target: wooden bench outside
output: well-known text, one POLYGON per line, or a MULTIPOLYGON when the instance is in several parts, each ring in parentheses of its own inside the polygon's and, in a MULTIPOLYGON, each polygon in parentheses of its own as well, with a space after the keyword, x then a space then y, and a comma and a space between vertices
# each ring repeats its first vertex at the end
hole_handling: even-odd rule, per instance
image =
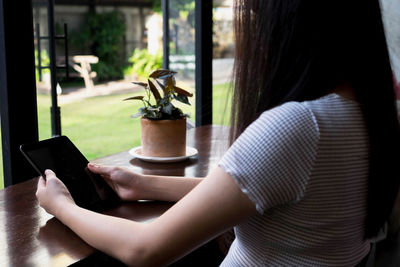
MULTIPOLYGON (((73 73, 68 76, 75 77, 81 77, 84 79, 85 87, 87 90, 91 90, 94 88, 94 84, 93 80, 97 75, 97 73, 91 69, 91 64, 95 64, 98 63, 99 59, 97 56, 89 55, 78 55, 74 56, 68 57, 68 65, 72 67, 78 73, 73 73)), ((57 65, 61 65, 65 64, 65 58, 61 56, 58 60, 57 65)))

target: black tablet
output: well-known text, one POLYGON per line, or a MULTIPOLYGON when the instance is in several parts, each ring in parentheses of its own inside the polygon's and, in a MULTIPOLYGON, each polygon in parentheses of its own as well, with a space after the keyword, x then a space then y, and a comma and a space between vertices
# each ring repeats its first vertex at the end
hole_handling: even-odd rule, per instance
POLYGON ((69 138, 65 136, 60 136, 33 143, 20 145, 20 149, 23 154, 40 175, 45 177, 44 172, 47 168, 54 171, 59 179, 64 183, 70 192, 76 204, 84 208, 96 211, 104 210, 117 204, 120 200, 118 196, 104 180, 101 176, 93 173, 87 168, 88 161, 75 145, 71 142, 69 138))

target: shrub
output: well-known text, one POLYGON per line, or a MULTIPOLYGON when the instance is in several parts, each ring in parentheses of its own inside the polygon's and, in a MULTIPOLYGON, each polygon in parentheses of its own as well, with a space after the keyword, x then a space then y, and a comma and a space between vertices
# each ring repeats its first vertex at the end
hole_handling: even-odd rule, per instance
POLYGON ((124 69, 124 75, 130 75, 135 74, 138 78, 143 79, 147 79, 148 73, 152 73, 152 70, 161 68, 162 64, 162 54, 163 53, 159 52, 155 55, 149 53, 147 49, 135 49, 132 54, 132 56, 128 59, 131 65, 124 69))
POLYGON ((95 55, 99 57, 99 62, 92 67, 97 73, 98 80, 108 80, 119 79, 123 77, 123 73, 124 59, 122 58, 123 54, 123 47, 122 43, 125 32, 125 24, 122 13, 115 11, 102 13, 88 13, 85 19, 85 22, 82 28, 78 31, 71 33, 71 44, 76 47, 89 48, 95 55))

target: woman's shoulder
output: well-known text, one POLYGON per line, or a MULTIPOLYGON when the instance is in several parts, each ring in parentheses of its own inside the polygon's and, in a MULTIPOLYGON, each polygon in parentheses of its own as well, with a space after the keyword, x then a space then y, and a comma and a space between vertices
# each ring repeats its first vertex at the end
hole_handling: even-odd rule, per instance
POLYGON ((304 125, 308 127, 312 125, 316 125, 316 121, 311 107, 305 102, 301 102, 291 101, 292 102, 287 102, 281 105, 266 111, 262 113, 258 120, 261 124, 263 122, 269 124, 276 124, 276 126, 285 126, 287 127, 292 125, 299 126, 304 125))
POLYGON ((317 154, 319 141, 319 130, 314 117, 309 108, 301 102, 288 102, 260 114, 258 119, 251 124, 233 144, 221 161, 220 165, 237 181, 240 187, 244 189, 256 203, 258 212, 262 213, 271 207, 284 204, 302 199, 317 154))
POLYGON ((317 117, 329 117, 329 115, 339 115, 342 117, 345 115, 353 116, 359 113, 361 114, 360 105, 357 101, 345 98, 337 94, 333 93, 313 100, 300 102, 294 101, 287 102, 270 110, 263 112, 259 119, 264 120, 276 120, 280 121, 283 120, 289 123, 293 123, 298 124, 302 122, 312 122, 318 127, 318 122, 317 117))
POLYGON ((264 112, 248 127, 242 135, 244 135, 241 139, 265 140, 267 143, 274 142, 285 142, 289 144, 300 140, 304 137, 305 139, 312 138, 314 142, 318 142, 319 136, 319 129, 317 121, 311 109, 302 102, 288 102, 264 112))
POLYGON ((330 127, 341 127, 345 124, 353 124, 358 125, 362 123, 363 119, 359 103, 353 100, 348 99, 334 93, 316 99, 302 102, 298 101, 292 101, 284 103, 278 106, 263 112, 244 132, 241 141, 256 140, 284 142, 291 143, 294 141, 312 137, 312 142, 318 143, 320 138, 321 132, 327 125, 330 127))

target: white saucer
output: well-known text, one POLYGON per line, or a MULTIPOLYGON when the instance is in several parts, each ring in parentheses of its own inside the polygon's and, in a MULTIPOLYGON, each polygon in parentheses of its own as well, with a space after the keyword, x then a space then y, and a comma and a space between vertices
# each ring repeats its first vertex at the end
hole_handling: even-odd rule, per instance
POLYGON ((141 146, 138 147, 132 148, 133 149, 129 150, 129 154, 135 157, 144 161, 151 162, 165 163, 176 162, 182 161, 190 157, 194 156, 198 154, 198 150, 195 148, 186 146, 186 154, 185 156, 173 157, 154 157, 146 156, 142 155, 141 146))

